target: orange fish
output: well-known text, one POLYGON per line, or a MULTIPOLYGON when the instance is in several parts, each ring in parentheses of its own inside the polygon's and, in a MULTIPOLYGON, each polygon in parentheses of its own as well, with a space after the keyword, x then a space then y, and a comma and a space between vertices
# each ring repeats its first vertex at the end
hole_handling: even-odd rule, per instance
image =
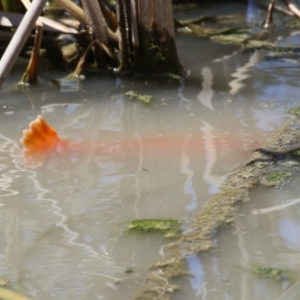
POLYGON ((185 136, 180 136, 148 137, 140 139, 126 140, 102 141, 92 145, 85 143, 75 144, 61 139, 58 135, 55 129, 48 124, 43 117, 39 115, 36 119, 29 124, 29 129, 23 130, 23 136, 20 141, 23 147, 23 156, 25 168, 35 168, 42 165, 50 153, 66 153, 66 150, 71 150, 75 155, 80 154, 85 155, 89 149, 96 148, 98 153, 117 153, 120 158, 124 155, 133 154, 138 154, 140 150, 149 153, 156 158, 162 155, 167 155, 167 157, 185 152, 192 154, 196 157, 200 158, 201 149, 209 153, 214 150, 220 154, 227 154, 234 150, 244 149, 243 152, 253 150, 253 141, 246 139, 243 140, 237 137, 232 137, 228 136, 220 137, 213 136, 208 140, 200 135, 189 138, 185 136))

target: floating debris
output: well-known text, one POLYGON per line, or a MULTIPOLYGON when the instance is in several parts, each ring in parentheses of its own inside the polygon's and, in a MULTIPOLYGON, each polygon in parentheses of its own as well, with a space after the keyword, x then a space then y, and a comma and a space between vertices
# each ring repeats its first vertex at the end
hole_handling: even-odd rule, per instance
POLYGON ((124 273, 129 274, 134 272, 133 268, 131 267, 129 267, 125 269, 124 272, 124 273))
POLYGON ((125 93, 125 96, 129 97, 129 98, 138 100, 146 104, 149 104, 153 97, 154 96, 148 95, 141 95, 133 91, 129 91, 125 93))

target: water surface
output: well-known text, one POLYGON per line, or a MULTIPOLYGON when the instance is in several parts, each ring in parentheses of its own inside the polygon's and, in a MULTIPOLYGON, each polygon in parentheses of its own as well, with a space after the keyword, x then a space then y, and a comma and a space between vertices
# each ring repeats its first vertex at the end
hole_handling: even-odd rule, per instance
MULTIPOLYGON (((8 88, 21 76, 18 67, 9 78, 0 98, 0 231, 1 261, 0 276, 10 279, 12 288, 34 299, 132 299, 147 276, 149 265, 160 259, 160 247, 168 242, 157 235, 128 234, 125 229, 129 220, 145 218, 178 218, 187 221, 213 195, 219 191, 227 178, 248 160, 252 151, 260 146, 268 136, 287 116, 286 110, 298 104, 299 80, 299 62, 292 60, 266 59, 261 51, 239 52, 231 56, 236 47, 219 45, 191 37, 178 37, 178 46, 181 59, 185 67, 190 70, 190 77, 181 83, 90 76, 80 83, 80 89, 74 93, 50 85, 45 76, 60 77, 60 74, 41 74, 41 84, 37 87, 14 90, 8 88), (22 162, 20 140, 23 131, 38 114, 42 114, 48 122, 56 128, 61 137, 83 146, 66 152, 53 154, 34 169, 26 168, 22 162), (130 90, 154 96, 149 106, 125 97, 124 93, 130 90), (133 268, 133 273, 126 273, 127 268, 133 268)), ((248 267, 254 264, 297 270, 300 242, 297 203, 287 206, 283 205, 300 195, 296 178, 282 189, 265 189, 261 187, 254 191, 251 201, 241 207, 234 226, 222 228, 215 237, 215 250, 187 259, 193 276, 179 280, 182 290, 173 299, 279 299, 285 293, 297 290, 297 284, 255 278, 240 266, 248 267), (261 210, 280 205, 278 210, 261 210)))

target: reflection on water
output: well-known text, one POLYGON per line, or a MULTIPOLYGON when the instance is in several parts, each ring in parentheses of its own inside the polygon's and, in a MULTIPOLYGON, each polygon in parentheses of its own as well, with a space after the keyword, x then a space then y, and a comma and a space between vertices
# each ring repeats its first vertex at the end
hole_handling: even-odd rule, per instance
MULTIPOLYGON (((228 47, 184 37, 178 40, 185 67, 192 69, 190 78, 179 84, 120 79, 116 82, 110 78, 88 79, 82 82, 82 89, 75 93, 65 93, 43 85, 25 91, 2 91, 0 102, 0 208, 1 276, 9 278, 13 287, 36 299, 131 299, 146 276, 149 265, 159 259, 160 248, 167 242, 155 235, 148 236, 129 234, 124 230, 126 222, 136 218, 180 218, 186 220, 202 206, 211 196, 219 191, 227 177, 247 161, 251 152, 266 140, 268 132, 276 127, 286 116, 286 110, 298 102, 299 67, 292 62, 265 60, 259 52, 247 53, 238 52, 228 57, 228 47), (31 170, 23 167, 19 140, 22 130, 40 113, 57 129, 61 138, 71 141, 73 146, 66 150, 49 154, 40 167, 31 170), (154 95, 154 100, 148 106, 124 97, 124 92, 129 90, 154 95), (187 42, 190 46, 188 56, 185 52, 187 42), (133 273, 125 273, 127 268, 133 268, 133 273), (198 51, 198 47, 212 51, 198 51)), ((242 268, 256 264, 297 270, 300 244, 298 206, 300 202, 297 181, 295 180, 281 190, 259 188, 253 194, 252 201, 242 206, 234 226, 221 229, 215 239, 216 249, 187 260, 192 276, 181 280, 182 289, 173 299, 281 299, 282 294, 291 298, 297 291, 297 283, 288 282, 276 283, 271 280, 255 278, 242 268)))
POLYGON ((255 51, 250 57, 248 62, 244 65, 238 68, 236 72, 231 75, 235 78, 235 79, 229 82, 230 89, 229 93, 233 95, 237 94, 244 86, 244 80, 251 76, 250 72, 253 67, 256 66, 261 59, 260 57, 261 55, 261 51, 255 51))

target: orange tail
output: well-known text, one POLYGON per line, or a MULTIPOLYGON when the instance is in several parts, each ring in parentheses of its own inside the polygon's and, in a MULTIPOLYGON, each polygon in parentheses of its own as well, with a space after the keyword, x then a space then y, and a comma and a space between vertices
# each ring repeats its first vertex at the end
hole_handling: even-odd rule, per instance
POLYGON ((52 148, 57 142, 59 138, 55 130, 51 127, 47 123, 42 116, 39 115, 36 119, 29 124, 29 129, 23 131, 23 136, 20 140, 23 146, 24 152, 34 152, 46 149, 52 148))
POLYGON ((30 159, 29 167, 33 168, 38 166, 42 164, 45 159, 46 155, 54 148, 60 139, 58 136, 56 131, 45 121, 43 117, 39 115, 36 119, 29 124, 29 129, 23 130, 23 137, 19 140, 22 144, 23 148, 23 156, 25 159, 25 166, 26 164, 28 167, 29 157, 30 159))

